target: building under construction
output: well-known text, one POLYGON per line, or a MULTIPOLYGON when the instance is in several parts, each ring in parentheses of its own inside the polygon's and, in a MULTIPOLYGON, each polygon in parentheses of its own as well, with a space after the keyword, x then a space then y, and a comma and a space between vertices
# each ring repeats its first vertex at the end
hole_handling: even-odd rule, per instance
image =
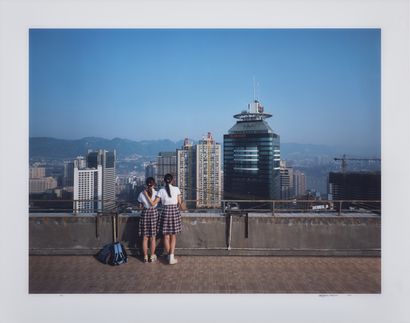
POLYGON ((334 200, 381 200, 381 172, 329 172, 329 193, 334 200))
MULTIPOLYGON (((381 172, 330 172, 328 182, 328 192, 330 200, 349 200, 372 201, 381 201, 381 172)), ((343 206, 354 206, 354 205, 371 209, 380 209, 380 202, 362 202, 358 203, 351 203, 343 206)))

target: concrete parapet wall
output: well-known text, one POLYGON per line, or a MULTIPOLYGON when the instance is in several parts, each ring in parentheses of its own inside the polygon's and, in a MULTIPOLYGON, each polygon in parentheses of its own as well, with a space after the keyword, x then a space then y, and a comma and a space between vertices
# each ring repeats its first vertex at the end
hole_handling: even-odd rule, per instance
MULTIPOLYGON (((370 255, 379 256, 381 245, 381 225, 380 217, 368 216, 294 216, 262 216, 256 215, 242 216, 198 215, 185 213, 183 217, 183 231, 177 238, 177 253, 195 255, 334 255, 348 256, 357 255, 370 255)), ((53 216, 41 215, 31 215, 29 219, 29 254, 95 254, 103 245, 112 242, 112 217, 108 216, 95 217, 87 216, 57 215, 53 216)), ((132 216, 120 215, 118 219, 119 239, 131 253, 139 253, 140 240, 137 234, 138 230, 139 216, 132 216)))

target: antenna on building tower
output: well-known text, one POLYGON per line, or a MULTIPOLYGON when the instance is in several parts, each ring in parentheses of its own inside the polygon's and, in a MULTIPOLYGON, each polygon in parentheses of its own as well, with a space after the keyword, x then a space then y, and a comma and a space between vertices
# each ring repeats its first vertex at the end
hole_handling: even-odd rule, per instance
POLYGON ((256 99, 256 91, 255 80, 255 76, 253 76, 253 92, 254 102, 256 99))

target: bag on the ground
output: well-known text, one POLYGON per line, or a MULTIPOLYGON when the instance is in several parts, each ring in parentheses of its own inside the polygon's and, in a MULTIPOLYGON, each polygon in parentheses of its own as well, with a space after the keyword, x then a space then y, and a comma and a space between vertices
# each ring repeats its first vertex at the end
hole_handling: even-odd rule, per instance
POLYGON ((99 251, 96 257, 98 260, 104 264, 108 264, 112 258, 113 252, 112 244, 107 244, 99 251))
POLYGON ((117 235, 116 233, 117 229, 116 218, 114 215, 113 220, 113 238, 114 242, 106 245, 100 250, 96 256, 99 261, 105 264, 115 265, 119 265, 127 262, 128 256, 124 247, 121 243, 117 241, 117 235))
POLYGON ((117 265, 119 265, 127 262, 128 258, 127 252, 123 246, 120 242, 116 242, 114 243, 105 245, 99 252, 96 256, 98 260, 104 264, 117 265))
POLYGON ((119 265, 127 262, 128 258, 127 254, 124 247, 123 246, 120 242, 116 242, 112 244, 113 250, 113 255, 112 259, 109 263, 112 265, 119 265))

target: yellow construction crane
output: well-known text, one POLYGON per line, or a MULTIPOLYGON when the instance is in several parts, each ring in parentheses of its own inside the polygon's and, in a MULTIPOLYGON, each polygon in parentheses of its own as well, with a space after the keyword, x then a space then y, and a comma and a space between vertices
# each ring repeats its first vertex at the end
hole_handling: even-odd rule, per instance
POLYGON ((341 167, 343 174, 346 170, 347 166, 347 160, 362 161, 368 161, 372 160, 377 161, 381 161, 381 159, 379 158, 346 158, 346 157, 345 153, 342 158, 334 158, 335 161, 341 161, 341 167))

